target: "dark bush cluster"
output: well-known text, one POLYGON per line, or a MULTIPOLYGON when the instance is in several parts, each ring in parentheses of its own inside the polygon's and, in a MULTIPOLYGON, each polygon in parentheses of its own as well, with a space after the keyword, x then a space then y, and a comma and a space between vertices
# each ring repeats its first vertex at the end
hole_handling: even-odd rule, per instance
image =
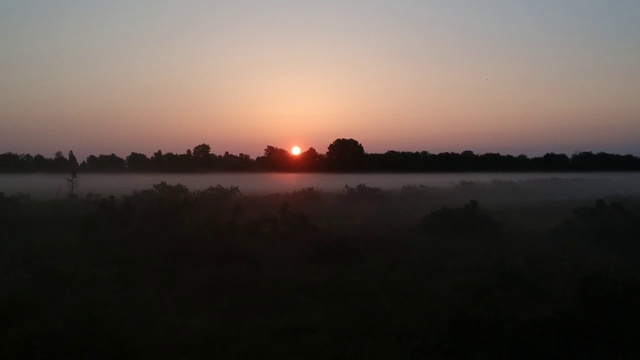
POLYGON ((423 225, 426 231, 430 233, 459 234, 470 236, 487 234, 494 235, 500 230, 501 224, 492 217, 480 209, 477 201, 472 200, 461 208, 450 208, 446 207, 432 212, 423 219, 423 225))
MULTIPOLYGON (((193 192, 182 185, 161 183, 121 198, 92 195, 38 201, 24 195, 0 195, 0 357, 5 358, 385 358, 634 358, 640 351, 635 330, 640 319, 640 289, 638 197, 551 204, 496 206, 472 200, 457 208, 458 198, 448 190, 409 186, 398 192, 385 191, 362 184, 332 195, 310 188, 283 194, 243 195, 237 187, 214 186, 193 192), (551 214, 554 222, 537 222, 551 214)), ((496 184, 472 188, 482 193, 496 184)))

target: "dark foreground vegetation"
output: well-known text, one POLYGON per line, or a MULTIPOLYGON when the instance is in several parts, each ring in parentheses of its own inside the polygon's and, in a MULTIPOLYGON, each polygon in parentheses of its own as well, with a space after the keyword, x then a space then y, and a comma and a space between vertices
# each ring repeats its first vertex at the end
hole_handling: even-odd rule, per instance
POLYGON ((79 171, 84 172, 195 172, 232 171, 343 172, 515 172, 540 171, 567 172, 572 171, 640 171, 640 158, 631 155, 585 152, 577 152, 570 156, 564 154, 548 153, 543 156, 530 158, 525 155, 512 156, 495 153, 476 154, 471 151, 437 153, 388 151, 384 153, 366 153, 363 146, 355 139, 336 139, 329 145, 325 154, 318 153, 313 147, 296 156, 290 154, 287 150, 271 146, 266 147, 263 155, 252 159, 249 155, 243 154, 236 155, 226 152, 222 155, 213 154, 208 144, 201 144, 181 154, 163 153, 160 149, 150 157, 144 154, 133 152, 124 159, 114 154, 91 155, 80 163, 71 150, 66 158, 60 150, 51 159, 40 155, 8 153, 0 154, 0 173, 57 172, 79 171))
POLYGON ((401 191, 387 192, 364 185, 348 187, 340 194, 326 194, 310 188, 284 194, 242 196, 238 188, 212 187, 203 191, 190 191, 183 186, 162 183, 122 198, 92 196, 36 201, 25 195, 0 195, 0 358, 126 359, 131 358, 314 358, 323 359, 526 358, 633 359, 640 353, 637 329, 640 319, 640 198, 630 197, 501 205, 484 199, 489 194, 505 194, 517 198, 531 192, 525 185, 497 183, 476 187, 465 184, 451 188, 404 187, 401 191))

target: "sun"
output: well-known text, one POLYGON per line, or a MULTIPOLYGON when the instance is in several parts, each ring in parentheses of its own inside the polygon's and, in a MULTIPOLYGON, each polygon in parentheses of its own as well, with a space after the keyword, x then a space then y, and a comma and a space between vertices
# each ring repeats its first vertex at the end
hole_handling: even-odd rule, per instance
POLYGON ((296 156, 300 155, 301 153, 301 148, 298 146, 293 146, 291 150, 291 153, 296 156))

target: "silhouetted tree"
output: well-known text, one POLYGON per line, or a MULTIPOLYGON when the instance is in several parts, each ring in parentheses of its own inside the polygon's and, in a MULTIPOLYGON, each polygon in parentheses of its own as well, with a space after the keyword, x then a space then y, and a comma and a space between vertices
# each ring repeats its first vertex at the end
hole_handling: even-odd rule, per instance
POLYGON ((547 171, 566 171, 570 170, 571 164, 569 157, 565 154, 547 153, 541 158, 536 160, 537 166, 540 170, 547 171))
POLYGON ((640 169, 640 164, 639 159, 630 155, 609 154, 602 152, 595 154, 592 152, 582 152, 578 153, 574 153, 571 157, 571 169, 578 171, 600 171, 623 170, 627 171, 640 169))
POLYGON ((264 156, 258 157, 256 160, 258 166, 261 170, 274 171, 282 171, 289 170, 291 166, 290 161, 291 156, 287 150, 269 145, 264 149, 264 156))
POLYGON ((533 169, 532 166, 532 161, 525 155, 521 154, 517 156, 515 160, 517 164, 518 169, 522 171, 529 171, 533 169))
POLYGON ((326 154, 329 165, 332 169, 350 171, 356 171, 362 168, 365 152, 363 146, 357 141, 353 139, 348 139, 342 138, 336 140, 328 146, 328 150, 326 154))
POLYGON ((20 167, 20 155, 13 153, 9 152, 0 155, 0 172, 13 172, 17 171, 20 167))
POLYGON ((159 150, 155 152, 151 158, 152 165, 155 171, 166 171, 164 170, 163 161, 163 154, 161 150, 159 150))
POLYGON ((64 157, 63 153, 61 151, 57 151, 54 156, 53 163, 53 164, 55 171, 60 172, 64 172, 69 170, 69 161, 68 159, 64 157))
POLYGON ((69 197, 72 198, 76 197, 76 195, 75 191, 78 185, 77 178, 78 178, 76 170, 72 170, 70 173, 70 177, 67 180, 69 187, 69 197))
POLYGON ((517 170, 517 166, 518 162, 516 158, 510 155, 503 155, 496 153, 485 153, 479 157, 480 163, 480 167, 485 171, 512 171, 517 170))
POLYGON ((171 152, 168 152, 163 155, 163 170, 169 172, 179 172, 181 171, 180 160, 177 154, 175 154, 171 152))
POLYGON ((388 151, 383 154, 365 154, 366 164, 366 170, 383 171, 396 171, 409 172, 420 171, 422 168, 420 154, 416 152, 408 152, 388 151))
POLYGON ((303 171, 318 171, 320 167, 320 161, 321 157, 316 150, 312 146, 307 150, 299 155, 299 169, 303 171))
POLYGON ((460 162, 461 167, 466 171, 473 171, 478 170, 481 166, 480 161, 480 157, 470 150, 466 150, 461 153, 460 162))
POLYGON ((204 144, 204 143, 194 147, 193 152, 193 157, 197 159, 199 159, 208 158, 211 154, 211 147, 207 144, 204 144))
POLYGON ((145 155, 140 153, 132 152, 126 159, 127 167, 129 171, 140 172, 150 171, 153 165, 152 160, 145 155))
POLYGON ((78 161, 76 157, 73 152, 74 151, 69 151, 68 160, 69 163, 72 171, 76 171, 79 165, 78 161))
POLYGON ((241 153, 238 156, 225 152, 221 159, 221 164, 222 170, 231 171, 244 171, 252 169, 253 163, 252 159, 248 155, 241 153))
POLYGON ((437 171, 454 172, 461 171, 465 171, 462 158, 460 154, 455 153, 451 152, 442 152, 444 153, 434 154, 430 155, 431 160, 432 170, 437 171))
POLYGON ((33 168, 37 171, 41 171, 46 170, 46 163, 47 161, 42 154, 38 154, 33 157, 33 168))
POLYGON ((90 171, 99 172, 121 172, 126 170, 126 161, 113 153, 109 155, 100 155, 97 157, 94 155, 90 155, 80 166, 81 170, 92 172, 90 171))
POLYGON ((595 155, 591 152, 581 152, 579 153, 574 153, 571 158, 571 166, 573 170, 582 171, 590 171, 597 170, 598 166, 596 163, 596 159, 595 155))
POLYGON ((213 162, 214 156, 211 152, 211 147, 207 144, 204 143, 194 147, 192 155, 194 163, 196 170, 201 171, 211 170, 213 167, 213 162))
POLYGON ((113 154, 96 156, 91 155, 79 165, 76 157, 71 150, 67 160, 60 151, 55 153, 53 159, 38 155, 8 153, 0 154, 0 173, 21 172, 68 172, 74 170, 101 172, 126 171, 186 172, 199 171, 378 171, 401 172, 455 172, 480 171, 640 171, 640 158, 629 154, 625 155, 587 152, 578 152, 569 157, 564 154, 548 153, 541 157, 528 158, 524 155, 513 156, 494 153, 477 154, 470 150, 466 150, 461 153, 447 152, 435 154, 426 151, 412 152, 390 150, 385 153, 366 153, 362 145, 353 139, 340 138, 329 144, 327 154, 320 154, 312 147, 298 156, 291 155, 287 150, 269 145, 265 149, 263 156, 259 156, 254 160, 246 154, 233 155, 227 152, 219 156, 212 153, 209 145, 203 143, 181 154, 169 153, 164 154, 160 149, 150 158, 143 154, 133 152, 124 160, 113 154))

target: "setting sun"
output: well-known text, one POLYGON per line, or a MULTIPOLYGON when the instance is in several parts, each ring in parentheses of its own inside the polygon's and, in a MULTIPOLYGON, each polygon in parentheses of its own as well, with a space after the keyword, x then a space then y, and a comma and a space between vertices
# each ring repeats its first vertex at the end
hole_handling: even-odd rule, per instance
POLYGON ((298 146, 294 146, 293 148, 292 146, 291 153, 296 156, 300 155, 301 151, 300 147, 298 146))

